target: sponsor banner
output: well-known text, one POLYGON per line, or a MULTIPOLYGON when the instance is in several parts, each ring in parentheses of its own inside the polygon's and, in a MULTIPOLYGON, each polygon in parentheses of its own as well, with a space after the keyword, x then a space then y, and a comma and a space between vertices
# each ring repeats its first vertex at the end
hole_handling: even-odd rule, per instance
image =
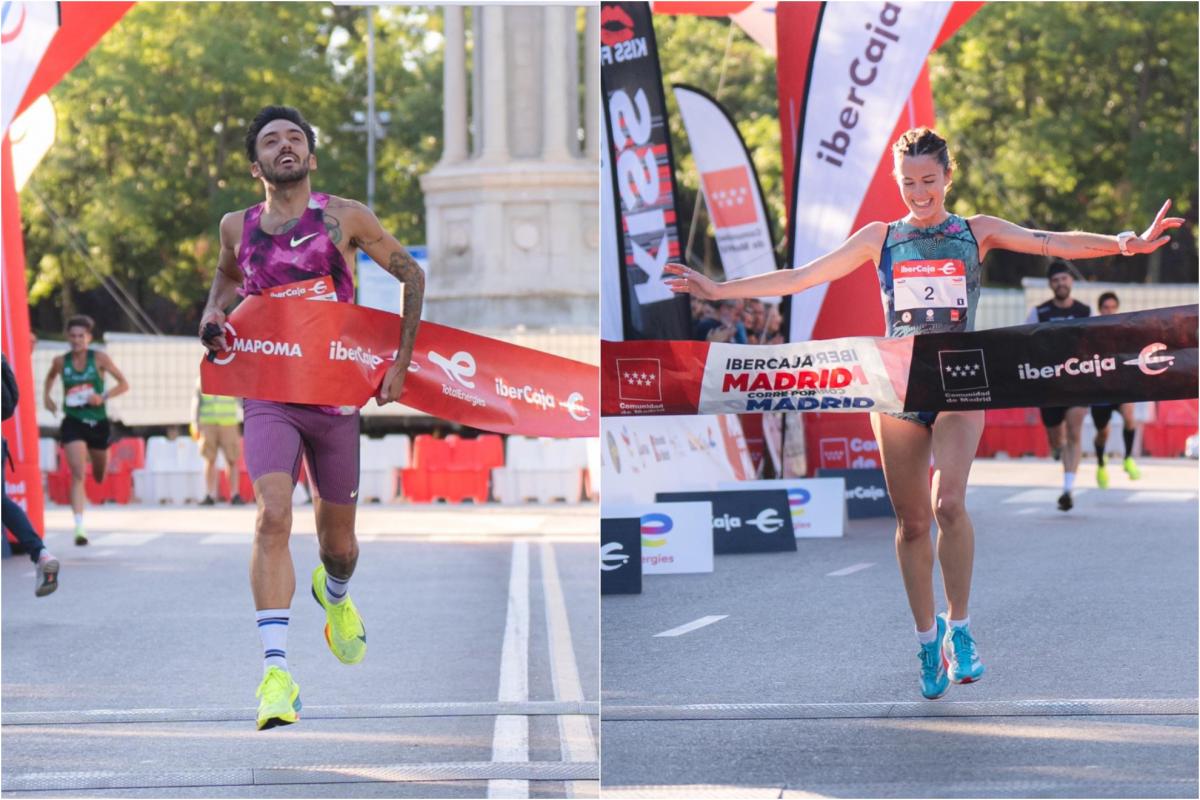
POLYGON ((0 240, 3 261, 0 294, 3 351, 14 373, 21 396, 14 415, 3 422, 2 431, 13 465, 4 464, 3 475, 9 497, 26 511, 36 531, 44 531, 42 475, 39 466, 39 448, 35 383, 31 354, 29 307, 26 301, 25 265, 19 199, 14 182, 11 141, 5 135, 0 150, 0 207, 3 235, 0 240))
POLYGON ((711 502, 714 554, 739 553, 795 551, 796 547, 787 493, 782 489, 764 490, 739 490, 733 491, 675 492, 658 493, 655 500, 660 503, 689 502, 711 502))
MULTIPOLYGON (((856 412, 933 411, 1102 404, 1192 398, 1197 392, 1197 306, 1178 307, 965 333, 930 334, 901 338, 859 337, 768 346, 697 342, 602 342, 601 377, 604 416, 785 411, 856 412)), ((822 456, 822 464, 841 465, 822 456)))
POLYGON ((845 482, 845 501, 848 519, 858 519, 894 516, 894 510, 889 497, 882 469, 822 469, 817 472, 819 477, 842 478, 845 482))
POLYGON ((661 76, 649 4, 635 2, 601 3, 601 78, 608 133, 617 231, 622 243, 618 253, 621 271, 625 339, 686 338, 690 333, 690 304, 687 296, 675 295, 663 282, 663 266, 681 258, 673 161, 661 76))
POLYGON ((845 508, 844 496, 846 483, 841 479, 829 477, 818 478, 747 481, 736 484, 721 484, 721 489, 783 489, 787 494, 795 538, 841 538, 844 534, 845 508))
MULTIPOLYGON (((758 177, 753 163, 736 126, 724 108, 713 98, 700 89, 674 84, 673 88, 700 176, 701 188, 715 231, 715 237, 726 279, 736 279, 776 270, 777 266, 773 249, 773 239, 758 177)), ((769 303, 777 298, 765 298, 769 303)))
MULTIPOLYGON (((777 9, 778 66, 777 71, 782 158, 789 217, 789 265, 799 266, 839 244, 848 234, 871 221, 897 219, 907 213, 894 182, 889 146, 905 130, 922 125, 936 127, 925 53, 917 41, 936 33, 931 46, 937 47, 983 4, 957 1, 944 13, 944 3, 865 3, 780 3, 777 9), (809 230, 804 220, 816 220, 844 231, 836 237, 824 227, 809 230), (927 24, 930 30, 915 38, 908 33, 927 24), (826 155, 842 162, 840 166, 817 156, 826 155)), ((792 341, 877 334, 883 325, 874 270, 859 268, 842 279, 791 298, 789 316, 792 341), (852 316, 841 312, 850 306, 863 312, 852 316)))
MULTIPOLYGON (((790 264, 803 265, 839 246, 849 235, 892 133, 952 3, 944 2, 898 3, 824 3, 816 33, 795 160, 794 198, 789 229, 795 233, 790 243, 790 264)), ((793 342, 810 338, 827 290, 824 284, 793 297, 791 313, 793 342)))
POLYGON ((625 324, 624 315, 629 310, 622 305, 622 272, 619 254, 623 252, 624 238, 618 225, 614 197, 615 174, 611 170, 611 151, 607 110, 603 105, 601 111, 601 133, 603 140, 599 155, 601 180, 600 229, 603 233, 600 238, 601 339, 614 341, 624 339, 625 324))
POLYGON ((42 59, 59 29, 60 24, 58 3, 17 1, 4 3, 0 35, 3 82, 2 97, 2 125, 0 131, 7 132, 10 124, 13 120, 42 59))
POLYGON ((1193 398, 1197 391, 1197 309, 1194 305, 1085 318, 1067 323, 1061 321, 959 334, 933 334, 916 337, 908 382, 906 410, 958 410, 1019 407, 1073 406, 1193 398))
MULTIPOLYGON (((200 364, 204 393, 305 404, 360 407, 377 394, 383 377, 395 357, 401 329, 401 317, 346 303, 318 303, 254 296, 246 298, 229 317, 224 330, 231 348, 200 364)), ((434 416, 489 431, 530 436, 577 437, 596 436, 596 367, 432 323, 421 324, 400 402, 434 416)))
POLYGON ((661 503, 626 506, 604 505, 602 516, 620 518, 637 517, 640 521, 642 575, 667 574, 708 573, 713 572, 713 512, 711 503, 703 502, 661 503))
POLYGON ((613 503, 635 504, 653 502, 656 491, 715 489, 720 482, 742 480, 753 475, 738 416, 729 415, 710 416, 696 415, 665 418, 610 418, 601 421, 601 479, 603 488, 602 513, 613 503))
POLYGON ((889 356, 904 357, 908 348, 894 346, 895 340, 859 338, 759 346, 733 345, 725 343, 710 343, 703 374, 699 407, 701 413, 815 410, 843 410, 866 411, 899 406, 903 401, 897 394, 900 361, 889 356))
POLYGON ((701 342, 602 342, 602 398, 604 415, 739 413, 806 410, 867 411, 875 410, 898 411, 903 407, 903 388, 909 365, 910 340, 859 338, 759 346, 701 342))
POLYGON ((873 469, 881 467, 881 460, 873 433, 869 428, 865 432, 861 428, 860 421, 849 415, 816 413, 805 415, 804 437, 808 454, 808 474, 814 474, 819 469, 873 469))
POLYGON ((641 543, 641 522, 637 516, 626 518, 601 518, 600 574, 601 594, 640 594, 642 590, 641 543))

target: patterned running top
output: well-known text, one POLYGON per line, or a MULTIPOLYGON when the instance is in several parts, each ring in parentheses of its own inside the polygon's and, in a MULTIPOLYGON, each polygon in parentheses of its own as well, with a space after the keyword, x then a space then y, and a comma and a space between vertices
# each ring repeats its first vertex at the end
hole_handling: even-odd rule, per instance
POLYGON ((257 295, 273 287, 328 276, 332 278, 338 302, 354 302, 353 278, 344 258, 329 234, 325 224, 325 209, 329 201, 329 195, 312 192, 307 208, 294 227, 282 234, 269 234, 260 227, 263 203, 246 210, 237 261, 244 279, 240 295, 257 295))
MULTIPOLYGON (((239 291, 242 296, 258 295, 274 287, 329 276, 333 281, 337 302, 354 302, 354 285, 351 273, 341 253, 329 234, 325 222, 325 209, 330 199, 328 195, 314 192, 310 196, 308 206, 294 227, 282 234, 269 234, 261 228, 260 222, 264 204, 259 204, 246 210, 237 262, 243 276, 243 284, 239 291)), ((354 407, 313 406, 323 412, 332 415, 348 415, 358 410, 354 407)))
POLYGON ((973 331, 980 292, 981 269, 978 244, 965 218, 952 214, 940 224, 926 228, 920 228, 903 221, 890 222, 877 270, 887 327, 887 337, 903 337, 926 333, 973 331))

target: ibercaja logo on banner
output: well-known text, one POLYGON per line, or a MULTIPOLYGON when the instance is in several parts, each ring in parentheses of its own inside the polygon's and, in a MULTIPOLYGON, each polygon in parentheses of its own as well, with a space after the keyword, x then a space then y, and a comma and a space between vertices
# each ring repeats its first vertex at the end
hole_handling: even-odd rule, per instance
POLYGON ((705 413, 729 412, 806 411, 870 411, 894 394, 881 360, 870 339, 854 339, 752 347, 715 343, 710 346, 702 389, 701 410, 705 413))
POLYGON ((741 490, 656 493, 656 501, 660 503, 709 502, 712 506, 713 549, 716 554, 731 553, 795 551, 796 547, 789 497, 784 489, 766 490, 741 490))

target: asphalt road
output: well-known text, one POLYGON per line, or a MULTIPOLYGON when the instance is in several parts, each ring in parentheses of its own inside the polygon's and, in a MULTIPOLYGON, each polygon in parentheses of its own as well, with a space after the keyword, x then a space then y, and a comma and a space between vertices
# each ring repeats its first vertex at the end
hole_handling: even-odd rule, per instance
POLYGON ((978 537, 970 618, 987 674, 976 684, 954 687, 936 703, 919 697, 917 648, 893 550, 894 521, 852 521, 844 538, 799 540, 799 552, 718 556, 714 574, 645 577, 641 596, 606 596, 602 602, 602 772, 605 797, 926 797, 1197 796, 1197 463, 1146 460, 1142 480, 1132 483, 1118 469, 1109 490, 1095 490, 1090 465, 1081 469, 1073 512, 1055 510, 1061 467, 1048 461, 980 461, 973 470, 968 502, 978 537), (721 618, 679 636, 655 636, 705 617, 721 618))
POLYGON ((329 653, 322 634, 324 614, 309 595, 307 577, 318 561, 311 512, 298 508, 292 550, 298 581, 288 641, 289 664, 305 704, 298 724, 258 733, 254 727, 255 692, 261 675, 261 656, 247 579, 253 510, 106 507, 87 513, 90 547, 71 546, 68 513, 58 508, 47 515, 48 545, 63 563, 58 593, 35 599, 32 564, 22 555, 3 562, 3 796, 240 797, 376 797, 597 796, 598 608, 596 507, 404 508, 365 506, 360 510, 361 556, 350 590, 367 626, 370 648, 363 664, 345 667, 329 653))

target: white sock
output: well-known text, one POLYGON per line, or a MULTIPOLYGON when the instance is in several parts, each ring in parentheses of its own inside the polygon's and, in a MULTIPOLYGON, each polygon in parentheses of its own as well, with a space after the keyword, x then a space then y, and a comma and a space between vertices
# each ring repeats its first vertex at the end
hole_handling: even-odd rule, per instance
POLYGON ((74 516, 74 523, 76 529, 83 529, 83 513, 75 513, 74 516))
POLYGON ((43 549, 38 558, 38 563, 40 564, 50 560, 54 560, 54 556, 47 550, 43 549))
POLYGON ((1066 493, 1072 492, 1075 479, 1075 473, 1071 472, 1065 472, 1063 476, 1063 491, 1066 493))
POLYGON ((288 627, 290 616, 290 609, 265 609, 256 611, 257 626, 264 653, 264 674, 269 667, 274 666, 287 671, 286 646, 288 627))
POLYGON ((969 624, 970 619, 969 616, 961 620, 954 620, 952 619, 948 620, 950 627, 960 628, 967 627, 969 624))
POLYGON ((917 630, 914 626, 914 628, 918 642, 923 645, 934 642, 937 638, 937 626, 935 621, 935 625, 927 631, 917 630))
POLYGON ((348 589, 348 585, 350 578, 340 579, 333 576, 326 571, 325 594, 327 602, 331 604, 339 604, 345 599, 348 589))

